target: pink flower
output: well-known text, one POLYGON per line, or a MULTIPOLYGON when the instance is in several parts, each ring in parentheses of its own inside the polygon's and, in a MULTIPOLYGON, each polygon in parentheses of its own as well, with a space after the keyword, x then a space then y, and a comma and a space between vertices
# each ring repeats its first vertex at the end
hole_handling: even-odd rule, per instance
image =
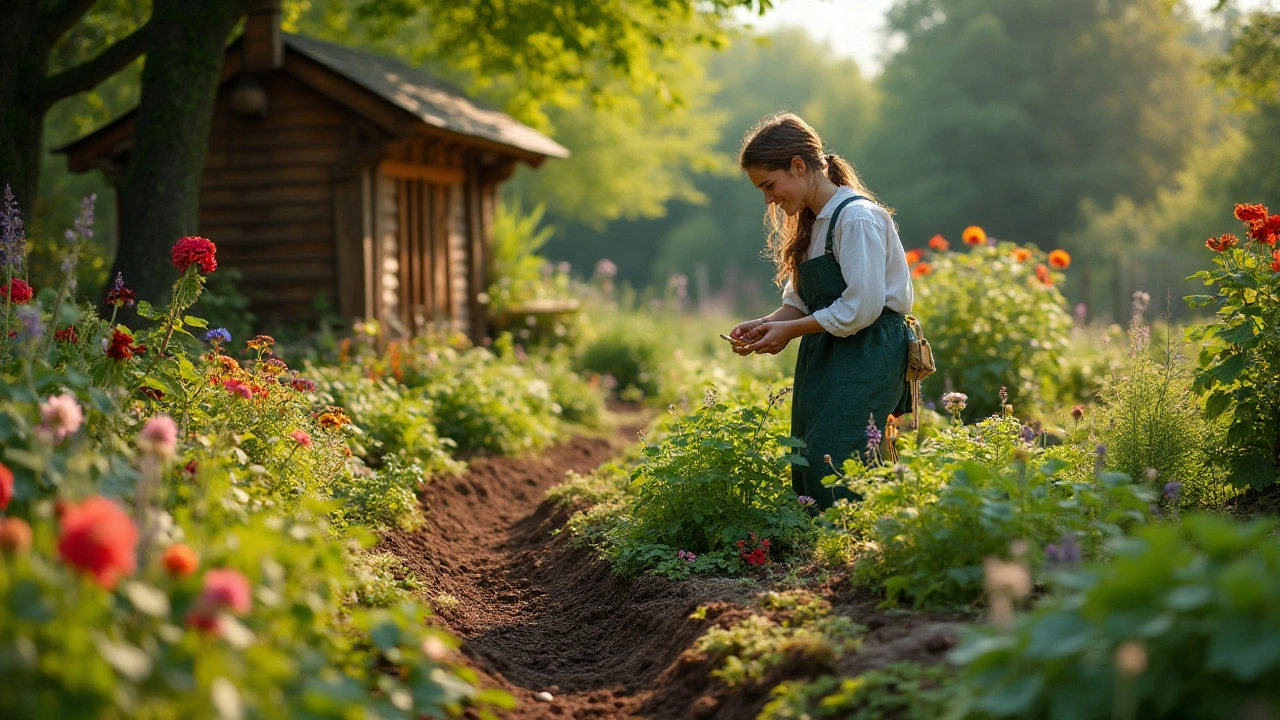
POLYGON ((234 395, 238 394, 245 399, 252 399, 253 395, 253 390, 251 386, 235 379, 228 379, 223 382, 224 388, 230 393, 234 395))
POLYGON ((219 629, 219 615, 226 610, 240 615, 249 612, 252 604, 250 583, 247 577, 238 571, 229 569, 214 569, 205 574, 203 590, 196 600, 187 618, 188 624, 208 632, 216 633, 219 629))
POLYGON ((40 406, 42 421, 41 429, 48 435, 54 445, 60 443, 68 436, 75 433, 83 422, 84 418, 82 411, 75 397, 68 393, 51 397, 40 406))
POLYGON ((168 414, 158 414, 148 420, 138 437, 138 445, 146 453, 161 458, 170 458, 174 456, 178 430, 176 423, 168 414))
POLYGON ((298 429, 289 434, 299 445, 309 449, 313 446, 312 438, 304 430, 298 429))

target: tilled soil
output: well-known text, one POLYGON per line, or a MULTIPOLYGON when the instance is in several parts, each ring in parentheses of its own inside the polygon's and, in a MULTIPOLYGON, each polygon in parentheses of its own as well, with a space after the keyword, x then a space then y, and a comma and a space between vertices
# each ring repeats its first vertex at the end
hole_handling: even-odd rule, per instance
MULTIPOLYGON (((612 458, 623 440, 633 436, 635 428, 627 428, 617 438, 579 437, 533 456, 473 459, 466 475, 433 481, 421 498, 428 522, 419 531, 386 535, 381 547, 398 555, 427 587, 427 601, 450 594, 458 603, 431 602, 443 624, 464 640, 463 652, 490 684, 511 691, 521 703, 511 718, 752 718, 759 711, 772 684, 731 692, 711 676, 711 662, 691 646, 713 624, 728 625, 746 615, 756 589, 734 580, 704 580, 675 583, 647 575, 631 582, 613 576, 607 565, 553 532, 567 520, 569 511, 543 499, 547 490, 563 481, 566 471, 588 472, 612 458), (535 695, 545 690, 555 697, 551 703, 537 702, 535 695), (705 619, 689 618, 700 605, 708 605, 705 619)), ((873 599, 840 596, 833 587, 829 596, 838 611, 871 628, 857 657, 844 659, 854 672, 903 658, 935 663, 954 642, 954 625, 919 615, 886 615, 875 610, 873 599)), ((780 678, 807 676, 813 669, 794 663, 779 670, 780 678)))

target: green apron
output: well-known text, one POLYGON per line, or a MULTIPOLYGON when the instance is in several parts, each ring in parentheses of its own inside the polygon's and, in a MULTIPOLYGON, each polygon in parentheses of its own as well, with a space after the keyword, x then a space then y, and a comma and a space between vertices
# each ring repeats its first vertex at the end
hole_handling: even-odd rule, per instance
MULTIPOLYGON (((838 337, 827 332, 807 334, 802 338, 795 373, 791 423, 792 435, 806 442, 803 452, 809 466, 792 465, 792 482, 795 493, 815 498, 818 509, 827 509, 838 499, 860 500, 858 496, 844 488, 824 488, 821 478, 835 473, 823 459, 826 454, 837 469, 855 452, 866 461, 868 420, 872 416, 883 434, 888 416, 906 413, 909 399, 906 380, 907 330, 903 316, 886 307, 876 321, 848 337, 838 337)), ((842 208, 862 196, 856 196, 841 203, 834 212, 827 228, 825 255, 802 262, 796 269, 796 290, 811 314, 827 307, 842 296, 847 286, 833 251, 833 234, 842 208)))

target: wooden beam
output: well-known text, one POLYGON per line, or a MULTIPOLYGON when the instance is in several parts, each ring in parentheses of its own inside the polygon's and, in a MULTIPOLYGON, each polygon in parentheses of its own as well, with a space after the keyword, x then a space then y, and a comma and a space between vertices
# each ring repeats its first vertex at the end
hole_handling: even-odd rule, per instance
POLYGON ((387 159, 382 161, 379 165, 379 170, 385 175, 399 179, 409 179, 422 180, 434 184, 462 184, 466 179, 466 173, 463 169, 428 165, 423 165, 387 159))

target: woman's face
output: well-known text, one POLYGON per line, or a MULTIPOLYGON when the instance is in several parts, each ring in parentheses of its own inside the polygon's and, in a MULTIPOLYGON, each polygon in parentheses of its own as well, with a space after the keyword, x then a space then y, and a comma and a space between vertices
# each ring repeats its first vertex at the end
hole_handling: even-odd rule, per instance
POLYGON ((753 184, 763 192, 766 204, 777 205, 788 215, 795 215, 803 209, 812 190, 804 160, 793 157, 791 168, 776 170, 768 170, 754 166, 746 168, 746 173, 753 184))

